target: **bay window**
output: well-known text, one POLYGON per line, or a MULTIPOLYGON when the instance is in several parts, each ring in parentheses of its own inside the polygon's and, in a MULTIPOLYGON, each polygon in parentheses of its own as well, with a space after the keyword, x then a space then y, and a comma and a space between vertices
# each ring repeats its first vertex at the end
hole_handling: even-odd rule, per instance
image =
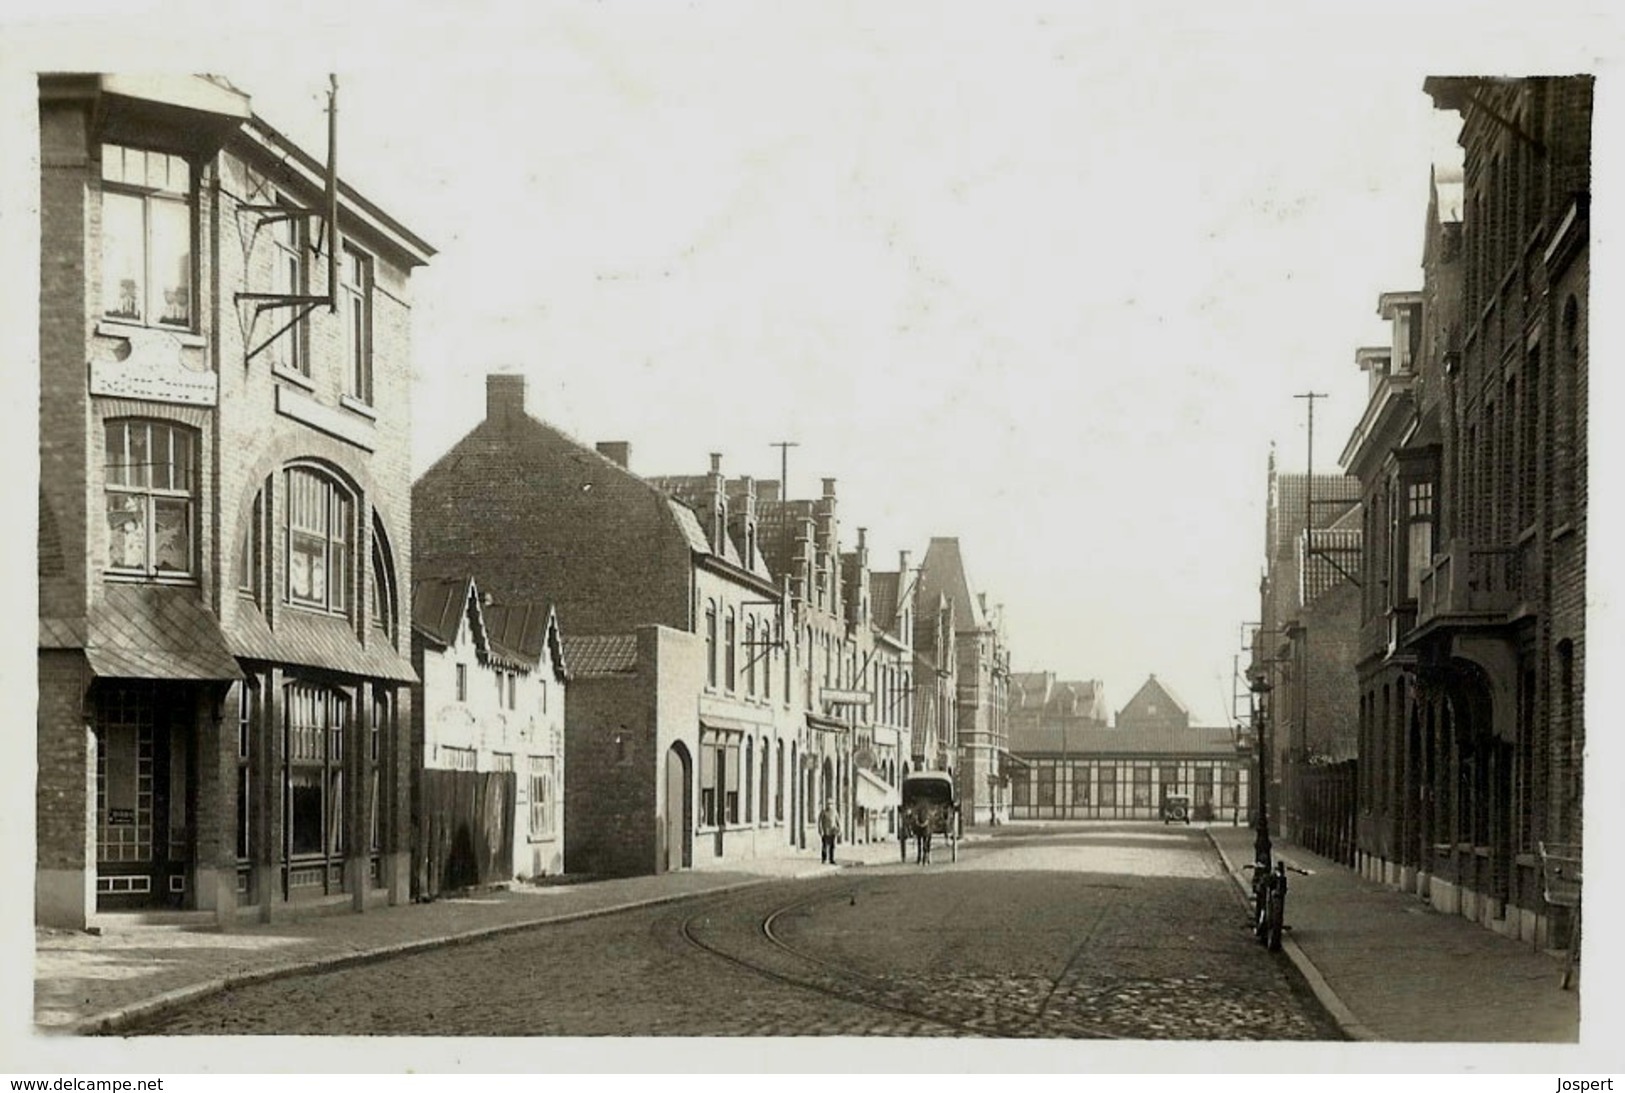
POLYGON ((102 312, 109 318, 138 323, 190 329, 193 325, 191 179, 190 165, 181 156, 114 145, 102 145, 102 312))

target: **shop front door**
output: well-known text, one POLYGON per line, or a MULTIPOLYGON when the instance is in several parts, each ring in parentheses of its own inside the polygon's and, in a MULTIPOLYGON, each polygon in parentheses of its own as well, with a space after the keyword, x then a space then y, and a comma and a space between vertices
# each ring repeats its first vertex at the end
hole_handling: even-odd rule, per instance
POLYGON ((143 681, 111 681, 95 696, 96 762, 97 910, 113 910, 184 905, 186 895, 188 754, 185 689, 143 681))

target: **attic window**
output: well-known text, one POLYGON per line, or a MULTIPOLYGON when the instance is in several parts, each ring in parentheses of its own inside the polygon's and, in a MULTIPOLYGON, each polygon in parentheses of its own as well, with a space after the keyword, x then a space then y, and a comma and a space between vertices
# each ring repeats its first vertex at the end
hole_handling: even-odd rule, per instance
POLYGON ((1156 715, 1158 712, 1158 707, 1154 704, 1148 704, 1146 709, 1147 715, 1156 715))

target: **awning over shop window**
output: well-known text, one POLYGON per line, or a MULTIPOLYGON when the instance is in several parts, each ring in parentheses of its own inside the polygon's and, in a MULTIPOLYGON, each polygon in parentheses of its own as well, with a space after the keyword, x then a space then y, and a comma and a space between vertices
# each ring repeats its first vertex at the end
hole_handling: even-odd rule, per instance
POLYGON ((233 681, 243 676, 227 644, 216 617, 203 607, 194 588, 136 584, 110 584, 89 613, 85 654, 92 671, 99 677, 116 678, 233 681))
POLYGON ((897 789, 889 785, 883 779, 859 767, 856 771, 856 803, 861 807, 871 810, 879 810, 896 806, 901 802, 897 789))
POLYGON ((227 639, 234 655, 247 659, 324 669, 356 676, 402 682, 417 682, 417 676, 410 662, 374 632, 368 645, 362 645, 347 620, 291 609, 280 612, 274 632, 256 608, 240 604, 227 639))

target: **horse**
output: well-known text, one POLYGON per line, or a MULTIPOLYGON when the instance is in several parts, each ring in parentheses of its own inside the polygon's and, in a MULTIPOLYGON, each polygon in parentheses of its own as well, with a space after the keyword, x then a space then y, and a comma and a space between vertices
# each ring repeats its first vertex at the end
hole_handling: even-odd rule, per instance
POLYGON ((923 802, 915 805, 908 817, 910 829, 915 839, 917 864, 929 864, 931 859, 931 846, 934 829, 938 824, 938 809, 933 805, 923 802))

